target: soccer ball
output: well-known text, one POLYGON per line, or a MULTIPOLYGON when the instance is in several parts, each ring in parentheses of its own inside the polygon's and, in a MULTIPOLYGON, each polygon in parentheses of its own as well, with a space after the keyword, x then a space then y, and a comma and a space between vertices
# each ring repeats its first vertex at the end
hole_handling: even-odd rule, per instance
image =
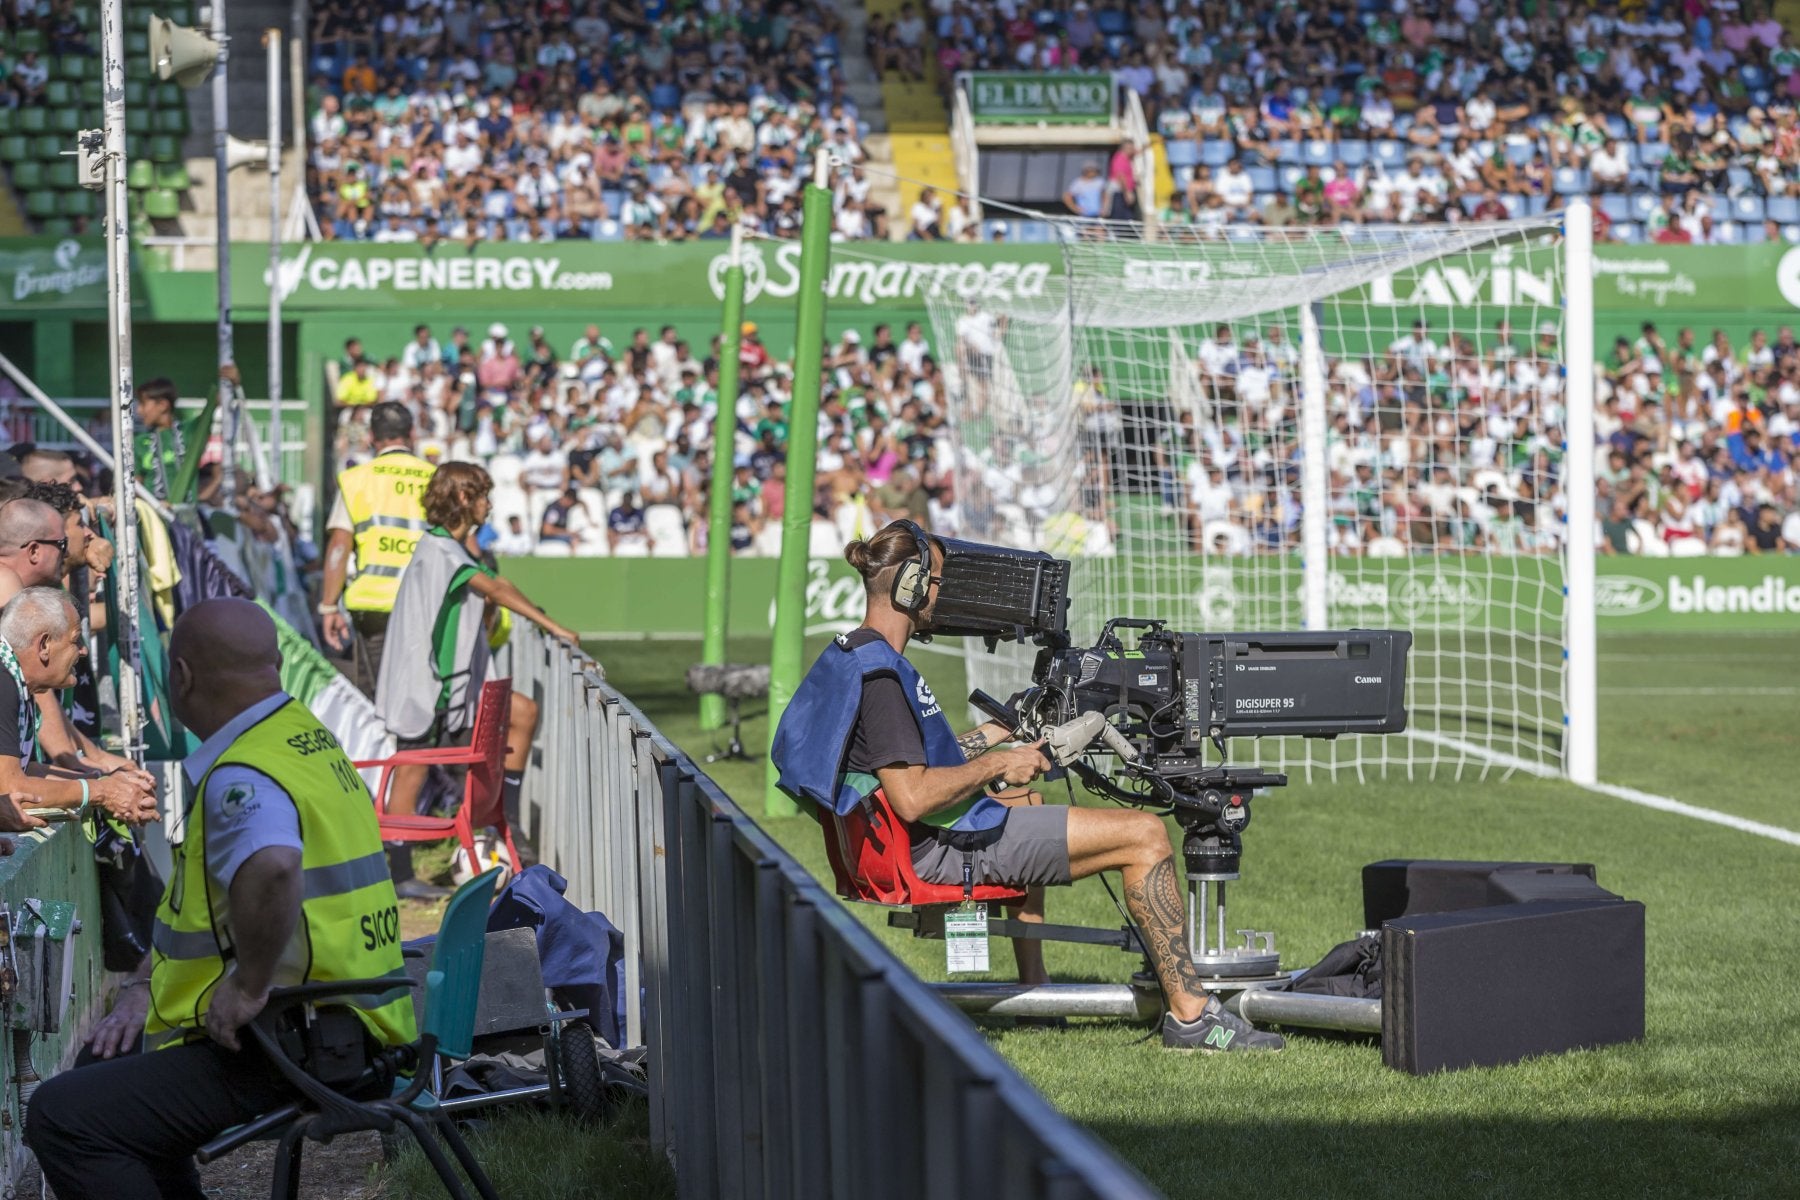
POLYGON ((467 855, 459 847, 453 859, 453 879, 458 886, 467 882, 478 874, 499 866, 503 871, 496 883, 496 888, 503 888, 513 876, 515 869, 502 838, 490 832, 484 831, 475 834, 473 840, 476 856, 480 864, 480 871, 471 871, 467 855))

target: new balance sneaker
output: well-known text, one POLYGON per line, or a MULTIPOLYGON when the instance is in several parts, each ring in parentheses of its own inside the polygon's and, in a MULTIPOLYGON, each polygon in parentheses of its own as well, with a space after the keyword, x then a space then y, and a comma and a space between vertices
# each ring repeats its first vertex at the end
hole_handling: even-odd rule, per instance
POLYGON ((1201 1016, 1191 1023, 1179 1021, 1172 1013, 1165 1014, 1161 1028, 1164 1048, 1210 1052, 1255 1051, 1280 1051, 1286 1043, 1281 1035, 1255 1029, 1249 1022, 1229 1012, 1214 995, 1209 999, 1201 1016))

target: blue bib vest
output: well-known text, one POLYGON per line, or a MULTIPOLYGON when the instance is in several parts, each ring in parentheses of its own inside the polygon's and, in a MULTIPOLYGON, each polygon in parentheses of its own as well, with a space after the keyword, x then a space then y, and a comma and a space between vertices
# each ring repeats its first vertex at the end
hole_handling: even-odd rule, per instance
MULTIPOLYGON (((845 770, 846 755, 866 680, 879 676, 894 677, 902 686, 922 736, 928 767, 960 766, 967 761, 938 702, 911 664, 884 641, 877 640, 850 649, 841 635, 815 662, 788 703, 772 744, 771 756, 779 771, 778 786, 787 794, 849 816, 877 786, 871 778, 853 776, 845 770)), ((955 805, 930 815, 924 823, 964 831, 995 829, 1005 821, 1008 809, 984 795, 955 805)))

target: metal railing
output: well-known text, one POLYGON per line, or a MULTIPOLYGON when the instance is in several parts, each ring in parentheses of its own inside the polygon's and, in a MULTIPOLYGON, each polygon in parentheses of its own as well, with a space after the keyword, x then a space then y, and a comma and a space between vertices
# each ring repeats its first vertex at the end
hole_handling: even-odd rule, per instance
POLYGON ((626 936, 628 1041, 648 1048, 652 1142, 671 1156, 683 1197, 848 1197, 872 1200, 1151 1197, 1154 1191, 1100 1142, 1051 1107, 957 1012, 940 999, 576 652, 524 625, 513 634, 513 686, 541 704, 539 748, 527 776, 527 823, 545 862, 566 877, 571 901, 603 912, 626 936))

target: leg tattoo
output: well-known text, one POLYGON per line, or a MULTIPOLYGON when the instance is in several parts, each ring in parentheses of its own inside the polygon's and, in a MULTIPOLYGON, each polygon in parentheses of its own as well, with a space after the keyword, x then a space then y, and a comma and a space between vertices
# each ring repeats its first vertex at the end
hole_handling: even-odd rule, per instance
POLYGON ((1125 902, 1142 931, 1163 988, 1168 997, 1186 995, 1204 1003, 1208 996, 1192 960, 1187 935, 1185 914, 1178 888, 1174 862, 1172 856, 1163 858, 1135 883, 1125 885, 1125 902))

